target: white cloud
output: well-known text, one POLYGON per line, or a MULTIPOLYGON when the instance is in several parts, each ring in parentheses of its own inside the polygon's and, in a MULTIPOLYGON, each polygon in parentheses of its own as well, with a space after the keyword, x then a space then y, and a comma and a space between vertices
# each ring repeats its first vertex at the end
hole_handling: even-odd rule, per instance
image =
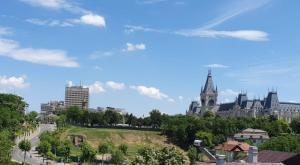
POLYGON ((86 87, 90 88, 89 89, 90 93, 95 94, 101 93, 105 92, 105 90, 102 83, 98 81, 95 81, 94 83, 86 87))
POLYGON ((227 89, 220 92, 220 101, 223 102, 227 102, 234 101, 237 96, 238 96, 239 92, 235 91, 231 89, 227 89))
POLYGON ((38 6, 47 8, 52 9, 59 9, 63 8, 63 7, 66 2, 63 0, 20 0, 22 1, 29 4, 33 6, 38 6))
POLYGON ((125 49, 122 50, 124 51, 128 51, 126 52, 130 51, 145 50, 146 49, 146 45, 142 43, 138 44, 126 43, 127 48, 125 49))
POLYGON ((34 18, 30 18, 32 19, 27 19, 24 21, 37 25, 44 26, 57 27, 55 26, 62 27, 71 27, 75 25, 70 21, 66 20, 67 21, 53 20, 45 20, 34 18))
POLYGON ((13 40, 9 40, 0 38, 0 56, 5 56, 16 60, 29 62, 38 64, 42 64, 51 66, 68 67, 79 67, 79 64, 72 58, 68 57, 66 52, 62 50, 50 49, 44 49, 24 48, 20 47, 19 43, 13 40))
POLYGON ((174 103, 176 101, 172 98, 169 98, 168 101, 174 103))
POLYGON ((25 82, 26 78, 26 76, 15 77, 15 76, 10 77, 4 76, 0 76, 0 88, 5 89, 23 88, 27 87, 29 84, 25 82))
POLYGON ((19 0, 21 1, 35 7, 40 7, 53 10, 63 10, 74 13, 82 13, 86 14, 91 12, 87 10, 82 8, 74 3, 70 3, 70 1, 62 0, 19 0))
POLYGON ((169 98, 169 96, 163 93, 158 89, 154 87, 148 87, 140 85, 141 86, 130 86, 131 89, 136 90, 139 94, 152 98, 160 100, 169 98))
POLYGON ((99 27, 105 27, 106 25, 106 23, 104 17, 101 16, 96 14, 90 14, 92 13, 88 14, 87 14, 80 17, 79 23, 90 25, 96 26, 99 27))
POLYGON ((230 67, 222 64, 207 64, 209 65, 205 65, 205 67, 212 68, 228 68, 230 67))
POLYGON ((112 81, 108 81, 107 83, 106 81, 106 85, 112 89, 117 90, 122 90, 126 88, 124 87, 126 87, 124 83, 121 83, 112 81))
POLYGON ((178 98, 181 102, 184 98, 183 96, 178 96, 178 98))
POLYGON ((167 1, 169 0, 137 0, 137 3, 140 4, 154 4, 167 1))
POLYGON ((91 11, 82 8, 76 4, 70 2, 65 0, 20 0, 22 1, 33 6, 41 7, 51 9, 60 10, 64 10, 72 13, 76 13, 81 14, 81 17, 77 19, 67 19, 62 21, 60 20, 43 20, 35 18, 25 20, 27 21, 27 22, 38 25, 46 25, 54 27, 54 26, 67 27, 73 26, 75 24, 82 24, 96 26, 101 28, 106 26, 105 18, 103 16, 96 14, 91 11))
POLYGON ((72 87, 73 86, 73 82, 71 81, 67 81, 67 85, 68 87, 72 87))
POLYGON ((9 35, 13 34, 12 33, 12 31, 8 28, 4 27, 0 27, 0 36, 9 35))
POLYGON ((89 58, 93 60, 102 58, 107 57, 113 56, 113 52, 109 51, 104 52, 100 51, 96 51, 89 55, 89 58))
POLYGON ((163 32, 162 30, 151 28, 140 26, 130 25, 126 25, 124 26, 125 28, 125 32, 128 33, 132 33, 137 31, 150 32, 163 32))
POLYGON ((196 29, 192 29, 190 30, 182 30, 175 32, 176 34, 188 37, 201 37, 214 38, 218 38, 227 37, 240 39, 244 40, 255 41, 267 41, 268 39, 268 33, 264 32, 265 31, 251 30, 246 30, 228 31, 222 31, 210 30, 196 29))

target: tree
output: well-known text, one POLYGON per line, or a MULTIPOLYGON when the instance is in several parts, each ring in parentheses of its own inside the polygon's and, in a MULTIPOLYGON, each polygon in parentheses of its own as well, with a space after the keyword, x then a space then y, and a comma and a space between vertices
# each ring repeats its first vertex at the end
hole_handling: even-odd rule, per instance
POLYGON ((122 115, 117 112, 113 110, 109 110, 111 109, 107 110, 106 110, 104 114, 104 118, 107 122, 107 123, 111 125, 115 124, 114 125, 118 124, 121 120, 122 119, 122 115))
POLYGON ((8 164, 10 162, 11 156, 11 151, 13 144, 13 143, 10 136, 10 132, 7 130, 3 131, 1 131, 0 134, 0 164, 8 164))
POLYGON ((24 159, 23 163, 25 163, 26 157, 26 153, 31 150, 31 145, 30 141, 26 140, 22 140, 18 145, 19 149, 21 149, 24 153, 24 159))
POLYGON ((291 127, 294 133, 300 134, 300 117, 296 117, 298 118, 294 118, 290 124, 291 127))
POLYGON ((124 160, 124 154, 121 152, 123 151, 117 150, 113 152, 112 155, 111 162, 115 164, 122 164, 124 160))
POLYGON ((59 145, 58 148, 58 155, 63 156, 64 160, 65 160, 64 162, 68 161, 69 156, 70 158, 71 145, 69 141, 65 141, 65 142, 59 145))
POLYGON ((43 158, 43 162, 44 160, 44 159, 47 155, 50 150, 51 146, 51 144, 49 142, 45 141, 41 141, 38 146, 38 151, 42 154, 43 158))
POLYGON ((203 132, 201 131, 196 133, 196 138, 203 141, 204 145, 208 147, 211 147, 213 145, 212 141, 213 137, 212 133, 207 132, 203 132))
POLYGON ((277 137, 273 137, 267 141, 262 144, 259 148, 261 150, 269 150, 287 152, 294 152, 299 153, 300 151, 300 135, 297 135, 287 134, 285 135, 281 135, 277 137))
POLYGON ((157 165, 179 165, 183 165, 184 163, 184 158, 183 154, 179 152, 173 147, 165 147, 161 149, 157 149, 145 147, 139 150, 137 155, 131 164, 134 165, 146 164, 157 165))
POLYGON ((98 151, 101 155, 102 153, 102 161, 104 161, 104 155, 109 152, 109 147, 105 142, 104 144, 100 144, 98 147, 98 151))
POLYGON ((122 144, 119 146, 119 150, 125 155, 127 155, 128 147, 126 144, 122 144))
POLYGON ((84 161, 88 160, 88 164, 90 164, 93 160, 95 157, 96 153, 89 144, 85 143, 82 143, 81 146, 81 150, 82 154, 81 156, 84 161))
POLYGON ((153 128, 159 128, 161 124, 162 118, 162 116, 159 110, 154 109, 154 111, 153 109, 150 113, 151 125, 153 128))
POLYGON ((197 159, 198 159, 198 154, 197 150, 194 146, 190 146, 188 150, 188 154, 187 154, 190 160, 190 164, 193 165, 195 164, 197 159))

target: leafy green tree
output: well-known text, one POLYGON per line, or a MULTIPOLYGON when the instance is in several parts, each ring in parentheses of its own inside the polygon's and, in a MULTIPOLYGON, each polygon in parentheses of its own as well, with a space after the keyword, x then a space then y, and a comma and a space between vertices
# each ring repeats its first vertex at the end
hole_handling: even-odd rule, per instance
POLYGON ((146 164, 157 165, 172 165, 174 164, 179 165, 183 165, 184 163, 184 157, 182 153, 178 152, 175 148, 171 147, 166 147, 162 149, 157 149, 151 148, 145 147, 147 148, 143 148, 138 151, 138 154, 132 162, 131 164, 134 165, 146 164))
POLYGON ((31 150, 31 145, 30 141, 26 140, 22 140, 18 145, 19 149, 23 151, 24 153, 24 159, 23 163, 25 163, 26 157, 26 153, 31 150))
POLYGON ((298 133, 296 134, 300 134, 300 117, 296 117, 298 118, 294 118, 290 124, 291 129, 292 127, 293 132, 298 133))
POLYGON ((117 112, 113 110, 109 110, 111 109, 107 110, 106 110, 104 114, 104 118, 108 124, 112 125, 116 125, 116 124, 120 123, 121 119, 122 119, 122 115, 117 112))
POLYGON ((69 157, 70 157, 71 147, 71 145, 69 141, 65 141, 65 142, 60 144, 58 147, 58 155, 63 157, 64 158, 64 162, 67 162, 69 157))
POLYGON ((153 109, 150 113, 151 125, 153 128, 159 128, 161 124, 162 120, 162 116, 159 110, 154 109, 154 111, 153 109))
POLYGON ((98 147, 98 151, 101 155, 102 153, 102 161, 104 161, 104 155, 108 153, 109 151, 109 144, 108 146, 105 142, 104 144, 100 144, 98 147))
POLYGON ((208 147, 211 147, 213 145, 212 141, 213 137, 212 133, 199 131, 199 132, 196 133, 196 138, 203 141, 204 145, 208 147))
POLYGON ((191 165, 194 165, 196 162, 198 158, 198 155, 197 148, 193 147, 195 146, 190 146, 188 150, 188 153, 187 154, 189 158, 190 162, 191 165))
POLYGON ((13 144, 13 143, 10 136, 11 136, 11 132, 7 131, 9 130, 3 130, 5 131, 0 131, 0 164, 9 164, 11 157, 11 152, 13 144))
POLYGON ((300 135, 297 135, 288 134, 284 135, 281 135, 277 137, 273 137, 267 141, 262 144, 259 148, 261 150, 270 150, 277 151, 290 152, 294 152, 299 153, 300 151, 300 135))
POLYGON ((86 161, 87 159, 89 165, 94 159, 96 155, 96 153, 89 144, 85 143, 82 143, 81 146, 81 150, 82 154, 81 156, 84 161, 86 161))
POLYGON ((43 157, 43 162, 44 160, 44 158, 48 156, 47 155, 51 148, 51 144, 47 141, 41 141, 38 146, 38 150, 40 154, 41 153, 43 157))
POLYGON ((114 151, 113 150, 111 157, 111 163, 118 164, 116 165, 121 164, 123 163, 125 158, 124 159, 124 155, 122 151, 118 150, 114 151))
POLYGON ((126 155, 127 155, 128 147, 126 144, 122 144, 119 146, 119 150, 122 151, 123 154, 126 155))

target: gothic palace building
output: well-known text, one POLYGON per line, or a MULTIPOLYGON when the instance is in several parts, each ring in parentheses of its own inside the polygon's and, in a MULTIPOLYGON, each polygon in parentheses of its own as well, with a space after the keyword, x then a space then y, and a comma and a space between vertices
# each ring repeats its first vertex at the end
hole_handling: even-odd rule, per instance
POLYGON ((266 116, 273 115, 280 119, 283 119, 289 122, 294 118, 300 116, 300 103, 281 102, 279 101, 277 91, 273 91, 269 92, 266 98, 262 99, 257 99, 249 100, 246 93, 240 93, 234 102, 217 104, 218 94, 218 89, 214 86, 211 71, 209 71, 206 82, 204 88, 202 86, 200 97, 200 101, 192 101, 187 112, 187 115, 203 115, 205 112, 210 111, 223 117, 253 117, 266 116))

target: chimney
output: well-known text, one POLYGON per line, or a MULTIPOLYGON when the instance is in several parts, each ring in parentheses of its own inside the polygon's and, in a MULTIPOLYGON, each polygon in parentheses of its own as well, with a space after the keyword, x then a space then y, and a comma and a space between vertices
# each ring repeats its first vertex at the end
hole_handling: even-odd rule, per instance
POLYGON ((216 155, 216 165, 224 165, 225 164, 225 160, 226 156, 224 155, 216 155))
POLYGON ((258 148, 255 146, 250 146, 249 150, 248 159, 248 163, 258 163, 258 148))

